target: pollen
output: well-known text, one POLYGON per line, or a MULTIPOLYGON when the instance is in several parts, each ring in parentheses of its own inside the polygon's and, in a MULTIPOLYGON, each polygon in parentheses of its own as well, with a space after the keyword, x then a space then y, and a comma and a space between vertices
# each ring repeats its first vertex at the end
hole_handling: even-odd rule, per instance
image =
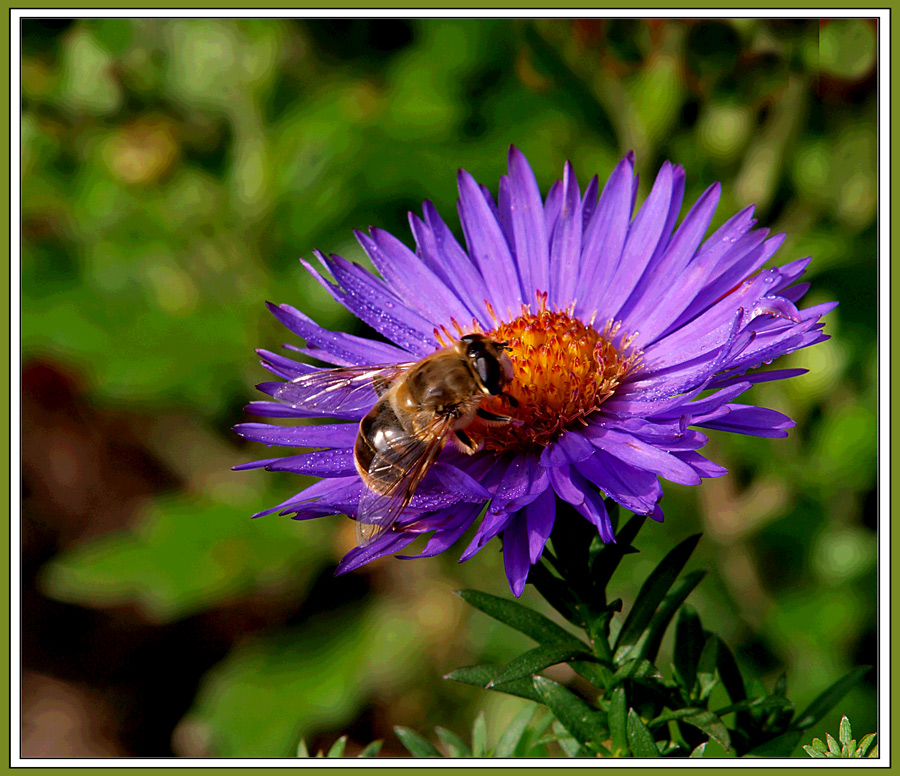
POLYGON ((499 452, 532 450, 547 446, 568 429, 581 424, 611 396, 626 377, 640 367, 641 352, 631 347, 632 338, 622 332, 619 323, 608 321, 600 331, 593 327, 594 319, 586 323, 573 316, 574 306, 565 311, 553 311, 547 308, 547 294, 539 294, 534 310, 523 304, 519 317, 500 323, 487 335, 498 341, 508 343, 509 354, 514 367, 514 379, 505 390, 515 401, 511 402, 504 396, 493 397, 483 404, 484 409, 499 415, 512 416, 513 423, 487 423, 479 420, 467 430, 472 439, 483 440, 485 449, 499 452))

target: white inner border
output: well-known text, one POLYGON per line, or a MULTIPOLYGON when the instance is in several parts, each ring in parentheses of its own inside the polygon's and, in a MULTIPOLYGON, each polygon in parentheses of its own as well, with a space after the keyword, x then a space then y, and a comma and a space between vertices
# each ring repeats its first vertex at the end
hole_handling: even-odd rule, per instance
MULTIPOLYGON (((564 759, 480 759, 452 760, 391 759, 203 758, 107 758, 103 759, 21 758, 20 551, 21 490, 20 485, 21 416, 20 243, 21 203, 18 190, 21 176, 19 140, 21 127, 20 70, 21 50, 19 32, 22 18, 179 17, 197 15, 207 18, 291 18, 288 9, 64 9, 10 9, 10 202, 11 374, 10 379, 11 481, 20 484, 11 488, 10 567, 10 610, 11 632, 10 655, 10 766, 30 768, 177 767, 361 767, 389 768, 406 767, 649 767, 651 761, 627 759, 593 761, 564 759)), ((315 18, 353 17, 364 13, 367 18, 505 17, 514 18, 642 18, 777 17, 878 18, 878 119, 879 199, 878 208, 879 346, 878 394, 879 414, 879 516, 878 527, 879 599, 879 718, 879 758, 855 760, 853 767, 886 767, 890 766, 889 644, 890 453, 889 448, 890 410, 889 383, 890 366, 889 265, 890 231, 890 11, 886 9, 823 9, 816 15, 813 9, 659 9, 605 9, 601 15, 589 9, 517 9, 514 15, 511 9, 298 9, 292 16, 315 18)), ((841 759, 778 759, 713 759, 652 761, 653 767, 847 767, 841 759)))

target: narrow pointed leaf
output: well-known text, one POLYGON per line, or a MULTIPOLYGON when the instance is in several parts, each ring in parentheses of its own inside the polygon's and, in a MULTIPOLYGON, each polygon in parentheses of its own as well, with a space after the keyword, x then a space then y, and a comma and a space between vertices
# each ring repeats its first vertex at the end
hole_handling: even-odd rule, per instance
POLYGON ((344 735, 337 739, 329 750, 326 756, 328 758, 340 758, 344 756, 348 736, 344 735))
POLYGON ((870 666, 861 666, 852 670, 821 693, 791 725, 792 730, 803 730, 817 723, 827 711, 840 701, 849 690, 870 670, 870 666))
POLYGON ((486 757, 487 749, 487 733, 484 712, 479 712, 473 724, 472 735, 472 756, 479 758, 486 757))
POLYGON ((644 582, 616 640, 614 653, 617 659, 624 657, 634 646, 651 620, 656 610, 681 572, 700 539, 700 534, 696 534, 683 541, 667 554, 644 582))
POLYGON ((841 752, 840 746, 836 740, 830 734, 826 732, 826 740, 829 750, 832 754, 836 756, 840 756, 841 752))
POLYGON ((697 570, 686 575, 675 584, 663 600, 658 609, 651 619, 646 629, 628 656, 640 658, 652 661, 656 658, 664 635, 677 610, 706 574, 706 570, 697 570))
POLYGON ((532 676, 547 667, 579 658, 591 660, 593 656, 588 650, 570 645, 558 645, 551 644, 537 647, 522 654, 505 666, 491 683, 486 687, 491 690, 495 684, 501 684, 532 676))
POLYGON ((730 649, 722 639, 716 636, 717 644, 717 660, 716 665, 721 680, 732 703, 739 703, 747 698, 744 682, 734 657, 730 649))
POLYGON ((688 758, 703 758, 706 746, 708 742, 703 742, 703 743, 694 748, 690 754, 688 758))
POLYGON ((663 677, 659 670, 650 661, 643 659, 635 659, 629 661, 621 666, 614 674, 611 681, 611 685, 615 686, 627 679, 636 680, 649 680, 658 679, 662 681, 663 677))
POLYGON ((861 757, 865 756, 867 749, 871 744, 875 737, 876 733, 871 733, 864 736, 859 743, 855 753, 855 757, 861 757))
POLYGON ((448 674, 443 678, 488 689, 489 684, 491 690, 526 698, 534 701, 543 702, 541 696, 536 691, 529 680, 523 679, 503 684, 491 685, 492 681, 503 668, 498 666, 491 666, 484 665, 478 666, 461 667, 448 674))
POLYGON ((717 715, 710 711, 702 710, 699 713, 683 717, 683 722, 694 726, 701 730, 723 747, 728 752, 731 747, 730 737, 727 729, 717 715))
POLYGON ((603 721, 603 714, 561 685, 543 677, 534 677, 533 683, 542 700, 561 724, 582 744, 592 749, 608 738, 609 732, 603 721))
POLYGON ((627 701, 624 687, 618 687, 612 692, 608 713, 608 723, 612 745, 613 755, 617 757, 626 756, 628 749, 627 726, 627 701))
POLYGON ((701 653, 697 669, 697 678, 699 685, 699 700, 703 701, 707 700, 712 690, 718 682, 718 675, 716 671, 718 655, 719 638, 714 634, 708 634, 701 653))
POLYGON ((297 757, 309 758, 311 756, 308 749, 305 739, 301 739, 298 745, 297 752, 297 757))
POLYGON ((786 698, 776 695, 772 695, 764 698, 756 698, 752 700, 747 700, 718 709, 713 712, 718 716, 721 717, 727 714, 742 711, 761 709, 786 707, 791 705, 791 702, 786 698))
POLYGON ((394 730, 404 747, 415 757, 442 758, 443 756, 431 742, 413 730, 405 727, 395 726, 394 730))
POLYGON ((463 590, 458 593, 464 600, 492 617, 527 635, 539 643, 568 643, 588 649, 587 645, 549 619, 518 603, 474 590, 463 590))
POLYGON ((369 744, 362 750, 358 756, 360 758, 375 758, 379 753, 383 744, 383 740, 375 740, 369 744))
POLYGON ((824 754, 828 750, 826 744, 822 740, 818 738, 814 738, 811 743, 812 748, 820 753, 824 754))
POLYGON ((696 680, 698 664, 705 640, 700 619, 695 609, 686 603, 681 607, 676 621, 673 660, 677 675, 681 677, 687 692, 691 691, 696 680))
POLYGON ((817 758, 825 758, 826 756, 825 754, 815 749, 809 745, 803 745, 803 749, 808 753, 810 757, 817 758))
POLYGON ((506 758, 514 756, 526 730, 533 717, 537 707, 529 704, 517 714, 498 740, 494 753, 494 758, 506 758))
POLYGON ((659 757, 659 751, 651 733, 634 709, 629 709, 627 717, 627 734, 630 747, 634 757, 647 758, 651 758, 659 757))
POLYGON ((454 758, 467 758, 472 756, 471 750, 466 742, 454 732, 442 727, 436 727, 435 731, 442 744, 445 746, 449 757, 454 758))
POLYGON ((842 745, 850 742, 852 738, 852 729, 848 718, 845 714, 841 719, 839 727, 839 740, 842 745))

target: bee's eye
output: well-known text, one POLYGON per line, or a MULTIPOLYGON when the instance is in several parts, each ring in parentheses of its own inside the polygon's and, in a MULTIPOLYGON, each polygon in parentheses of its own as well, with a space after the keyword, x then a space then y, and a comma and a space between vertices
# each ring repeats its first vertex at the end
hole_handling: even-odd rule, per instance
POLYGON ((501 370, 499 361, 495 358, 487 355, 481 355, 475 359, 474 363, 476 371, 481 382, 488 392, 494 395, 500 393, 502 389, 501 380, 501 370))

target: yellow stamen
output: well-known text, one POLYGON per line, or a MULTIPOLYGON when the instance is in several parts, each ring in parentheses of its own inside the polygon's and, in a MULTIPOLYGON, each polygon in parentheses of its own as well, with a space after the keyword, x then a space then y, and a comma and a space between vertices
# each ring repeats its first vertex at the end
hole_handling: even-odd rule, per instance
POLYGON ((517 318, 501 324, 486 334, 495 340, 508 342, 516 376, 506 390, 520 403, 516 409, 502 396, 484 402, 484 409, 496 414, 513 416, 518 422, 507 424, 476 422, 466 430, 474 440, 483 440, 486 449, 501 452, 512 450, 534 450, 548 445, 573 425, 585 424, 585 419, 613 394, 623 379, 640 365, 641 353, 630 348, 633 337, 620 336, 620 324, 608 321, 601 333, 573 316, 573 308, 555 312, 547 308, 547 294, 538 294, 537 311, 525 306, 517 318))

